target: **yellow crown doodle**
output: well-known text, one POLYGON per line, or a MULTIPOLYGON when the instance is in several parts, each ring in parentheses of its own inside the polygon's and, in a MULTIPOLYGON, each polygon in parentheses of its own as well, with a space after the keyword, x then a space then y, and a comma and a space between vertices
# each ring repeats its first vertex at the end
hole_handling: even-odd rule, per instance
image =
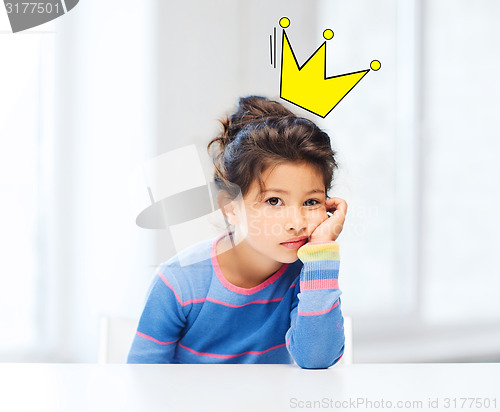
MULTIPOLYGON (((323 32, 324 42, 302 66, 299 65, 284 29, 290 25, 290 20, 284 16, 279 23, 283 29, 282 36, 282 50, 280 96, 281 98, 324 118, 334 109, 337 105, 356 85, 370 70, 363 70, 356 72, 329 77, 326 77, 326 40, 333 38, 333 31, 328 29, 323 32)), ((373 60, 370 66, 375 71, 380 69, 381 65, 378 60, 373 60)))

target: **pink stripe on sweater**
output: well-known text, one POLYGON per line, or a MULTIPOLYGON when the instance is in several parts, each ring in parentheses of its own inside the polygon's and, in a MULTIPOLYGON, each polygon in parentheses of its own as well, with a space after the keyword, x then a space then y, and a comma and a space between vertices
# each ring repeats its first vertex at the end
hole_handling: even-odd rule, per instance
POLYGON ((258 300, 245 303, 246 304, 236 305, 232 304, 218 300, 208 297, 205 299, 211 302, 220 304, 226 306, 236 308, 238 308, 253 304, 264 304, 272 302, 276 302, 280 301, 284 298, 283 297, 279 298, 276 298, 268 300, 258 300))
POLYGON ((338 299, 331 308, 324 310, 309 312, 298 312, 298 315, 303 316, 314 316, 324 314, 329 312, 338 306, 339 302, 338 299))
POLYGON ((150 336, 145 334, 138 331, 137 330, 136 334, 142 337, 162 345, 166 345, 171 344, 177 342, 178 339, 173 341, 167 342, 162 342, 150 336))
POLYGON ((163 274, 159 272, 158 273, 159 276, 167 286, 168 287, 172 290, 175 296, 178 301, 182 306, 182 301, 181 299, 172 286, 167 280, 163 274))
POLYGON ((285 343, 277 345, 265 350, 261 351, 249 351, 237 354, 231 355, 214 354, 212 353, 199 352, 184 345, 179 342, 178 344, 183 348, 197 355, 204 356, 213 357, 217 358, 228 359, 248 354, 259 355, 278 348, 286 345, 285 344, 285 343))
POLYGON ((339 288, 338 283, 338 279, 320 279, 316 280, 312 280, 302 281, 300 283, 300 289, 303 290, 307 290, 330 289, 337 289, 339 288))
POLYGON ((180 305, 185 306, 192 303, 201 303, 207 301, 214 303, 220 304, 226 306, 236 308, 242 307, 253 304, 264 304, 272 302, 278 302, 284 299, 282 298, 284 297, 278 298, 276 298, 268 300, 258 300, 249 302, 239 305, 232 304, 222 301, 214 299, 210 297, 205 298, 193 299, 184 302, 180 305))
POLYGON ((185 306, 192 303, 201 303, 206 301, 206 299, 204 298, 200 298, 196 299, 192 299, 181 303, 181 306, 185 306))

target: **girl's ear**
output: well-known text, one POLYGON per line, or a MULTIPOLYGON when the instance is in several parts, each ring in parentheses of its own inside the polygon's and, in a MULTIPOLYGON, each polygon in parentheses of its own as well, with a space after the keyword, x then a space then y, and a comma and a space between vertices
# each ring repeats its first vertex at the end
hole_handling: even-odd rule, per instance
POLYGON ((234 225, 238 223, 237 212, 237 208, 236 201, 225 191, 220 191, 217 197, 217 201, 220 208, 224 216, 230 224, 234 225))

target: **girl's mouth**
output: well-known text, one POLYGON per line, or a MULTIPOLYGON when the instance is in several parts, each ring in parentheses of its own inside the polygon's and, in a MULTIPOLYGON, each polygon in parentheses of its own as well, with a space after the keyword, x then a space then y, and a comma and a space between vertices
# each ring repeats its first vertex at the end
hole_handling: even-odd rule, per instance
POLYGON ((302 246, 307 242, 308 238, 306 235, 305 237, 297 238, 296 240, 284 242, 280 243, 285 247, 291 249, 297 249, 302 246))

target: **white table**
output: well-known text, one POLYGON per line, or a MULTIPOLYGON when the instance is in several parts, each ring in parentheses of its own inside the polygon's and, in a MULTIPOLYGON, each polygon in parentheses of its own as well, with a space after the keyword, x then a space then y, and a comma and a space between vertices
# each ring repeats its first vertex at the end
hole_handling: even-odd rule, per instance
POLYGON ((165 411, 241 411, 340 410, 360 411, 364 410, 475 411, 500 411, 500 363, 480 364, 366 364, 336 365, 326 370, 303 370, 293 365, 120 365, 80 364, 0 364, 0 412, 28 411, 142 411, 146 412, 165 411), (480 398, 483 407, 470 406, 470 399, 462 406, 461 398, 474 398, 473 403, 480 398), (397 401, 421 403, 398 405, 397 401))

